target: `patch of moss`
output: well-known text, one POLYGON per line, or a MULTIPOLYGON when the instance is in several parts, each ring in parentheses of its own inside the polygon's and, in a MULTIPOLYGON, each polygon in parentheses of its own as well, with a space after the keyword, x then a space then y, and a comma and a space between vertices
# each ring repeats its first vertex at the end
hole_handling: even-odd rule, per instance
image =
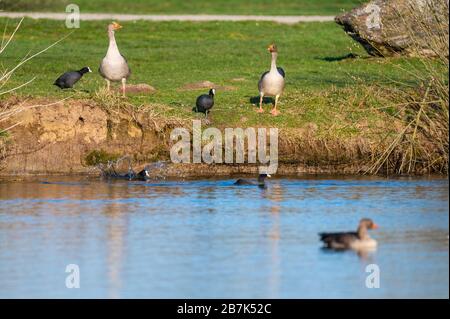
POLYGON ((99 164, 105 164, 111 161, 116 161, 119 157, 119 156, 115 154, 111 154, 103 150, 94 150, 90 152, 90 153, 86 155, 85 159, 85 163, 90 166, 95 166, 99 164))
POLYGON ((9 137, 10 135, 8 131, 0 130, 0 139, 5 139, 9 137))

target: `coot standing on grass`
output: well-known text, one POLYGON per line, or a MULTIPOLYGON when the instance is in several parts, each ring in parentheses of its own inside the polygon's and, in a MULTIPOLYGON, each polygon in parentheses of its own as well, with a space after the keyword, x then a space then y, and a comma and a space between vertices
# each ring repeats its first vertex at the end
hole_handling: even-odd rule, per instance
POLYGON ((270 179, 271 175, 267 174, 263 173, 265 174, 259 174, 257 181, 255 181, 244 179, 239 179, 233 184, 236 185, 253 185, 261 187, 266 187, 265 180, 268 176, 270 179))
POLYGON ((320 239, 324 244, 326 248, 337 249, 351 249, 358 250, 371 249, 376 248, 377 242, 368 235, 368 230, 377 229, 378 227, 370 218, 364 218, 360 220, 358 228, 356 232, 347 232, 325 233, 319 233, 320 239))
POLYGON ((204 94, 199 96, 196 101, 196 107, 194 107, 194 111, 204 113, 206 118, 208 118, 208 114, 213 106, 214 106, 214 103, 215 89, 210 89, 208 94, 204 94))
POLYGON ((92 72, 90 68, 89 67, 85 67, 77 71, 70 71, 65 73, 58 78, 54 83, 54 85, 55 85, 62 89, 73 88, 73 85, 81 79, 84 74, 92 72))

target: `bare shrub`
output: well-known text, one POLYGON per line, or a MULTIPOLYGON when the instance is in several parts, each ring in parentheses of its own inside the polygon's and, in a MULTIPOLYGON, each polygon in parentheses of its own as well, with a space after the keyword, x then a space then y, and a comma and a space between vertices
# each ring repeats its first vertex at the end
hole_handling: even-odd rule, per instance
MULTIPOLYGON (((16 115, 28 109, 47 106, 55 104, 55 103, 44 105, 25 105, 25 103, 14 102, 8 103, 4 98, 12 93, 33 82, 35 78, 33 78, 17 86, 9 87, 7 85, 10 79, 19 68, 29 61, 53 47, 70 35, 70 32, 69 34, 45 48, 33 54, 24 56, 20 62, 9 68, 0 69, 0 163, 6 158, 8 151, 8 147, 12 144, 9 138, 9 131, 21 123, 13 120, 16 115)), ((0 58, 13 40, 15 36, 22 24, 23 18, 16 24, 13 31, 9 36, 5 36, 6 34, 7 24, 5 27, 0 45, 0 58)))

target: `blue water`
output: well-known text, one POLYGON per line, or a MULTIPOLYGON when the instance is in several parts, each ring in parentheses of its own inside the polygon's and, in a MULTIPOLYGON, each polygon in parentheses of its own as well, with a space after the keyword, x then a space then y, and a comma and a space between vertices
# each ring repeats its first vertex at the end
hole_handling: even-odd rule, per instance
POLYGON ((271 179, 267 189, 233 186, 233 179, 213 180, 139 182, 109 182, 98 179, 60 177, 26 181, 0 181, 0 297, 67 298, 93 297, 108 298, 419 298, 449 298, 449 238, 448 179, 422 179, 404 178, 400 179, 319 177, 300 179, 271 179), (379 242, 378 250, 358 254, 354 251, 332 252, 321 249, 317 233, 323 231, 354 230, 361 217, 371 217, 381 227, 370 234, 379 242), (78 264, 80 272, 80 288, 66 289, 67 264, 78 264), (366 288, 366 266, 370 264, 378 265, 380 272, 380 288, 366 288))

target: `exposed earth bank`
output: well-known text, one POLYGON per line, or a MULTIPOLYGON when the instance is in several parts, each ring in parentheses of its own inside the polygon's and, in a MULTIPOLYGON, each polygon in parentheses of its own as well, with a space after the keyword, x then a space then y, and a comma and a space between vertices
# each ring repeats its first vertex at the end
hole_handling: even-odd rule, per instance
MULTIPOLYGON (((8 102, 14 114, 7 120, 4 127, 14 126, 8 133, 1 136, 0 175, 67 174, 99 174, 98 164, 129 156, 135 171, 154 161, 166 161, 170 163, 170 148, 177 141, 171 141, 170 134, 175 127, 183 127, 192 132, 192 121, 184 119, 160 117, 149 108, 138 110, 130 108, 105 109, 92 100, 70 100, 55 102, 44 100, 12 100, 8 102)), ((324 138, 316 135, 317 126, 312 123, 303 128, 279 129, 279 159, 278 174, 289 175, 312 173, 354 174, 364 172, 372 162, 373 149, 379 143, 362 136, 343 139, 334 139, 324 138)), ((186 177, 227 175, 237 173, 257 173, 257 166, 253 164, 168 164, 162 173, 168 176, 181 176, 186 177)), ((209 127, 203 122, 202 129, 209 127)), ((218 127, 223 132, 224 128, 218 127)))

